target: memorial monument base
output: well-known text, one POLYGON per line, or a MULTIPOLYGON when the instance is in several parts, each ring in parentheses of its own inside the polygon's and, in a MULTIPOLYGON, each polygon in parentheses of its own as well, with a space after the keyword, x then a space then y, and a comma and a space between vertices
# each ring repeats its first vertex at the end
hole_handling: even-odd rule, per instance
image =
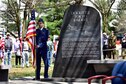
POLYGON ((11 67, 12 66, 6 65, 0 65, 0 82, 7 82, 8 80, 8 74, 9 70, 11 67))
POLYGON ((111 76, 112 71, 114 66, 117 62, 123 61, 125 60, 87 60, 87 63, 88 65, 84 75, 84 78, 87 78, 91 76, 98 75, 104 75, 111 76))

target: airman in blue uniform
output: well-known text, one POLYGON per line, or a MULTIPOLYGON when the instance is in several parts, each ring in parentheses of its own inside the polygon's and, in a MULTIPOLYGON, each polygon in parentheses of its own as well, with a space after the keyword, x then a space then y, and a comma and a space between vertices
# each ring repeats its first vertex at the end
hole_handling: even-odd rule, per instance
POLYGON ((47 51, 47 41, 49 36, 49 32, 48 29, 44 28, 44 23, 43 19, 40 18, 38 21, 39 28, 37 29, 36 30, 36 75, 35 79, 38 80, 40 79, 41 63, 41 57, 43 59, 44 65, 44 78, 48 78, 48 70, 49 66, 48 66, 47 51))

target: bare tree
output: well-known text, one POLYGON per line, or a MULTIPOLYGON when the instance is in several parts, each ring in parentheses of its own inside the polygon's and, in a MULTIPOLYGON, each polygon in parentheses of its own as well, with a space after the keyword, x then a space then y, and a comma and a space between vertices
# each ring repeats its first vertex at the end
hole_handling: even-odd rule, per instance
POLYGON ((0 16, 2 19, 6 21, 5 25, 8 27, 7 30, 15 37, 16 37, 15 34, 12 33, 9 29, 9 27, 8 22, 14 22, 16 26, 15 30, 18 30, 18 37, 20 37, 20 32, 22 32, 22 36, 24 36, 26 32, 25 33, 26 29, 27 31, 26 22, 28 15, 33 8, 34 10, 35 5, 39 3, 41 3, 39 2, 43 0, 17 0, 19 1, 15 0, 6 0, 2 2, 6 5, 7 9, 3 11, 4 10, 0 10, 3 14, 0 16), (22 30, 24 31, 20 31, 21 19, 20 13, 23 12, 23 20, 22 25, 23 23, 23 29, 22 30), (24 6, 21 10, 21 5, 22 7, 21 3, 25 4, 24 5, 24 6))
POLYGON ((119 24, 117 28, 117 31, 120 33, 125 33, 126 29, 126 23, 125 25, 126 21, 126 1, 125 0, 121 0, 118 5, 117 9, 117 13, 119 17, 118 21, 119 19, 119 24))
POLYGON ((109 32, 108 29, 108 18, 111 14, 111 9, 113 5, 115 2, 115 0, 94 0, 94 3, 92 0, 88 0, 101 12, 102 16, 103 28, 104 33, 105 32, 109 32))

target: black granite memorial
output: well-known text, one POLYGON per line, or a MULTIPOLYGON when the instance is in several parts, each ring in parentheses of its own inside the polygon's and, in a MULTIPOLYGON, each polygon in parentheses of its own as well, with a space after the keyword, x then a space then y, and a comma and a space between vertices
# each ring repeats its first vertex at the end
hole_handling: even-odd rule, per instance
POLYGON ((92 67, 87 67, 87 60, 100 60, 101 58, 101 18, 99 12, 94 8, 88 6, 78 5, 71 5, 66 11, 64 16, 60 37, 57 54, 52 77, 64 77, 77 78, 81 78, 90 76, 94 75, 92 73, 94 72, 94 68, 92 67), (88 68, 88 70, 86 69, 88 68))
POLYGON ((9 70, 11 67, 10 65, 0 65, 0 82, 8 82, 9 70))

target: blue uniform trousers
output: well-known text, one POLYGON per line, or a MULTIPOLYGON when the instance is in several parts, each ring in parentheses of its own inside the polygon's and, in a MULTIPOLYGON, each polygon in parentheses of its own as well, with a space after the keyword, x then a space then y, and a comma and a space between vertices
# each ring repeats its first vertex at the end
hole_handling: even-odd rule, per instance
POLYGON ((41 67, 41 57, 42 57, 44 64, 44 78, 48 78, 48 67, 49 69, 47 56, 47 51, 42 51, 42 52, 38 50, 37 49, 36 58, 36 79, 40 79, 40 75, 41 67))

